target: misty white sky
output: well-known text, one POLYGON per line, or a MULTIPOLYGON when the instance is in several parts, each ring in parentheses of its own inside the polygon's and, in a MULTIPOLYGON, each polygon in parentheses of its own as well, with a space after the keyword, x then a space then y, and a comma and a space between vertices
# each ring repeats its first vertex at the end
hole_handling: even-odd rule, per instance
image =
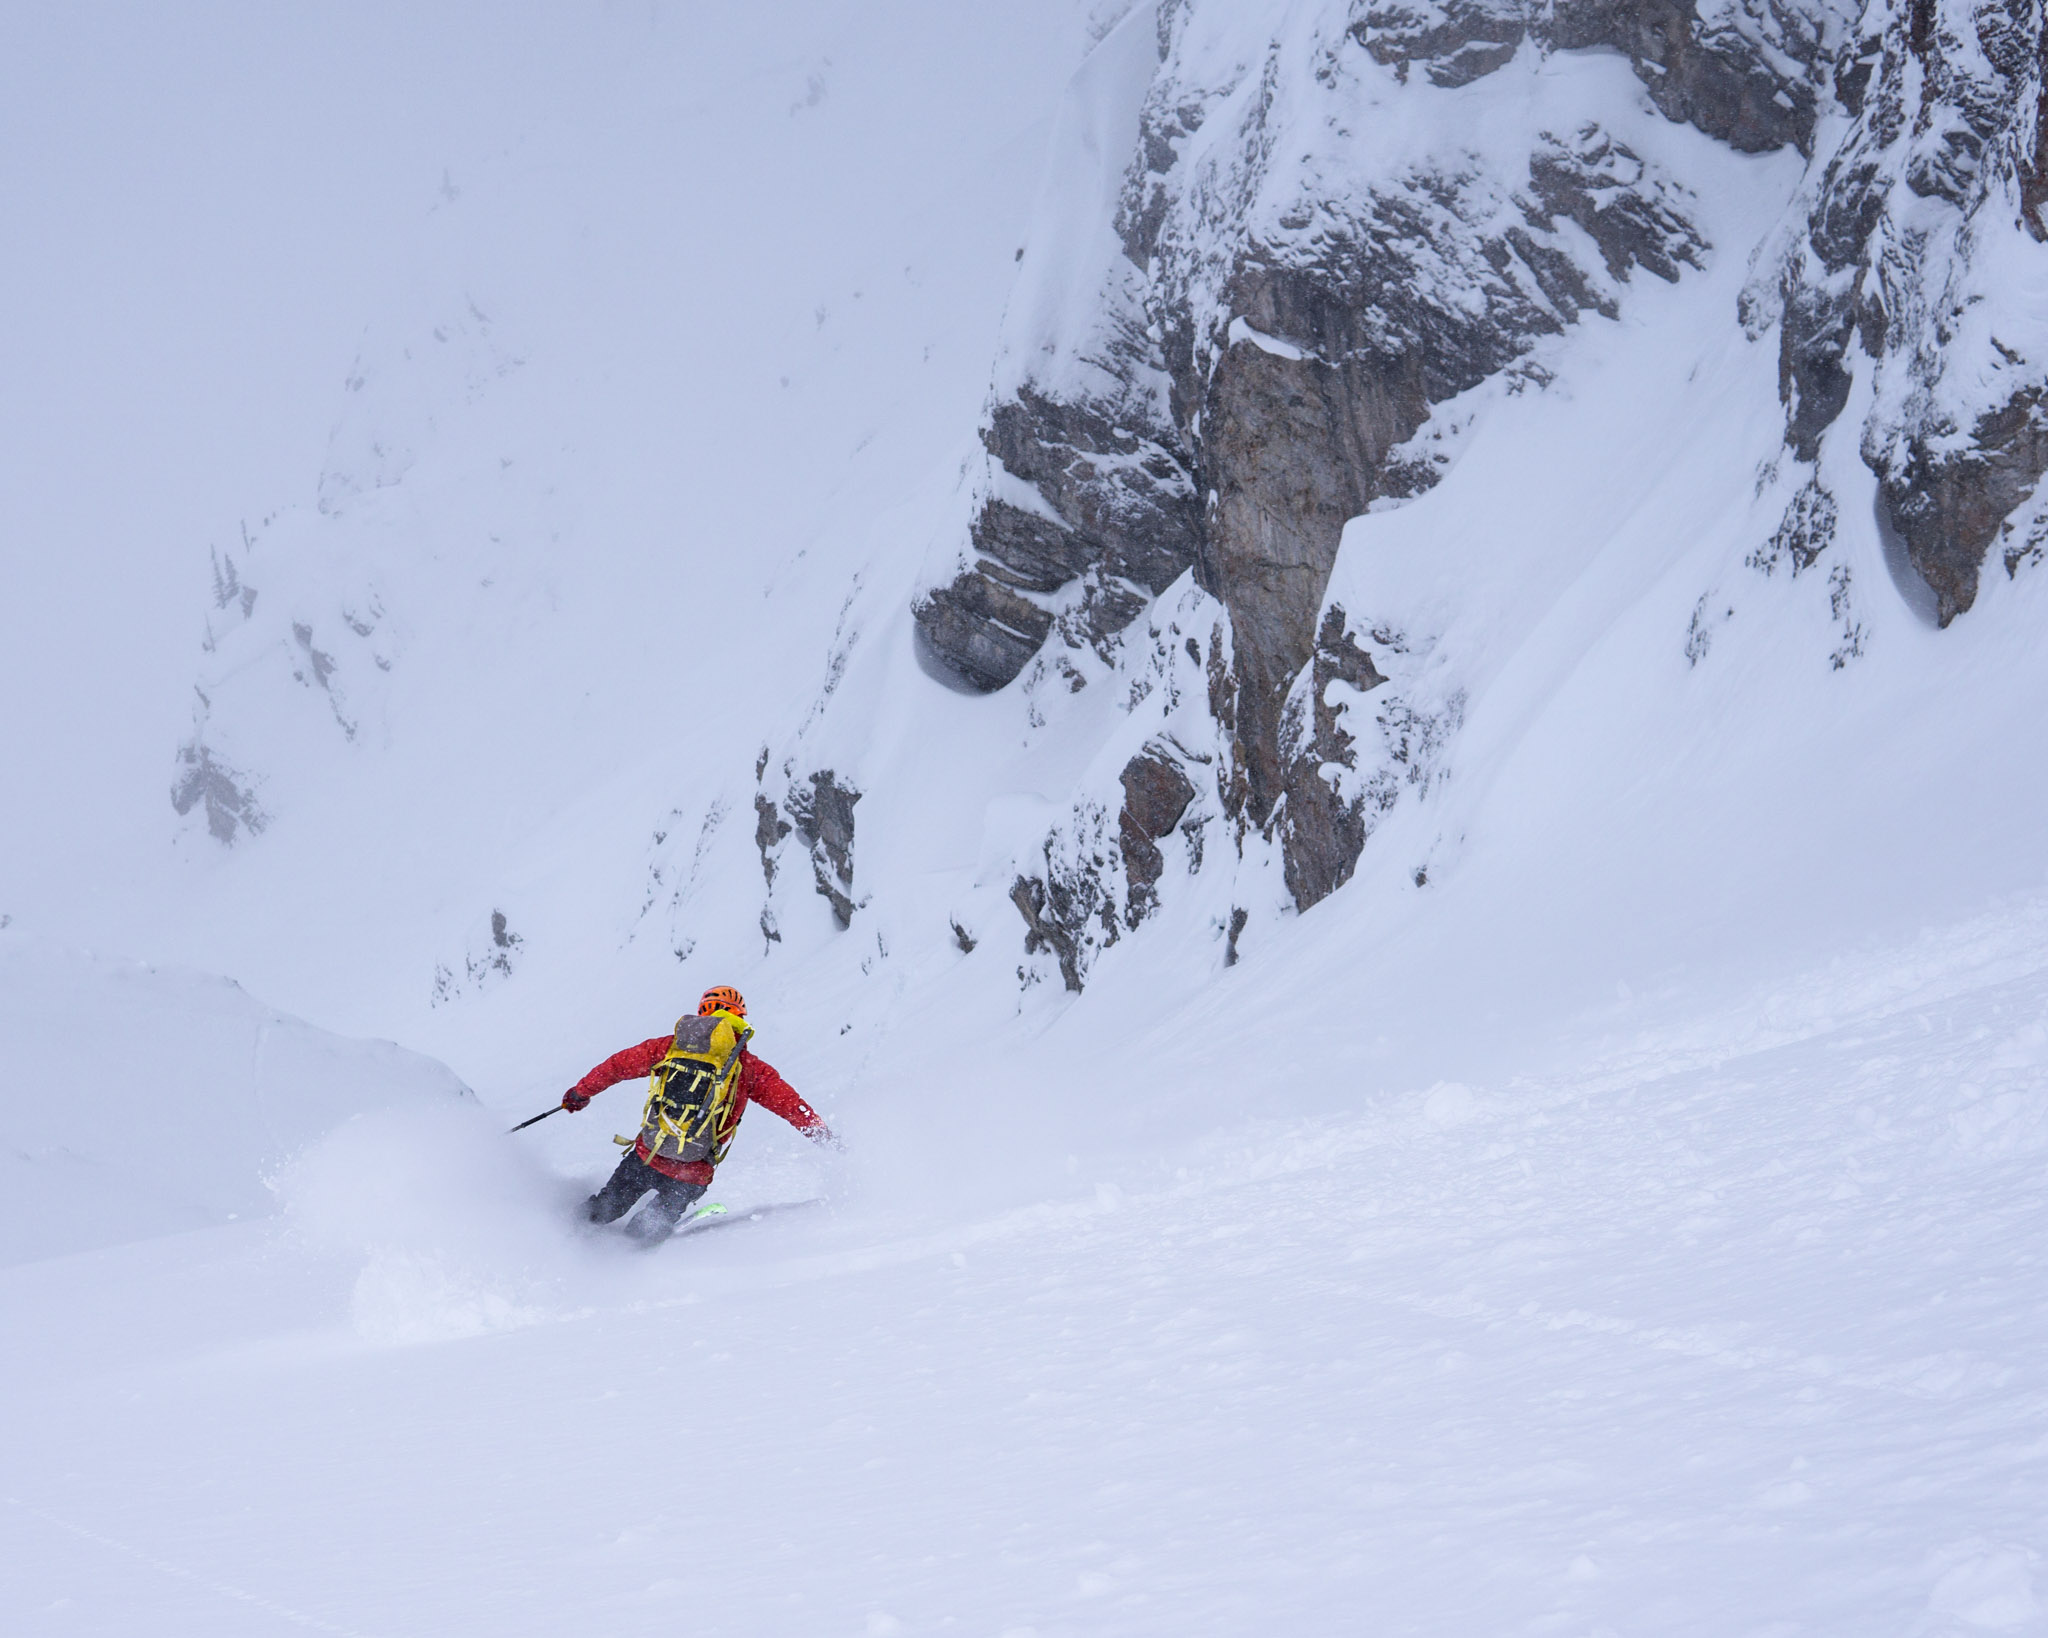
MULTIPOLYGON (((0 614, 1 909, 56 929, 93 898, 121 892, 119 861, 145 867, 169 846, 172 756, 187 727, 211 541, 234 538, 239 519, 310 498, 343 381, 367 324, 392 306, 411 276, 403 264, 450 176, 458 185, 554 122, 587 124, 638 71, 642 103, 691 97, 690 76, 651 75, 647 39, 660 30, 675 64, 718 63, 728 36, 749 46, 763 106, 785 117, 786 79, 823 50, 850 56, 862 40, 844 6, 788 6, 786 51, 736 4, 525 5, 59 5, 27 0, 0 13, 0 312, 0 556, 7 570, 0 614)), ((1082 8, 1068 5, 1005 26, 1038 30, 1078 57, 1082 8)), ((936 63, 956 46, 942 6, 924 19, 936 63)), ((705 82, 744 107, 746 69, 722 66, 705 82)), ((731 153, 704 164, 732 196, 731 153)), ((572 252, 541 277, 587 274, 572 252)), ((1052 81, 1028 100, 1046 108, 1052 81)))
POLYGON ((0 556, 7 570, 0 610, 0 762, 9 772, 0 789, 0 909, 93 888, 108 857, 167 846, 170 758, 186 722, 210 539, 232 537, 237 518, 311 492, 335 397, 374 294, 391 283, 390 258, 434 204, 442 177, 516 140, 626 62, 648 7, 333 5, 59 5, 26 0, 0 10, 0 312, 0 556))

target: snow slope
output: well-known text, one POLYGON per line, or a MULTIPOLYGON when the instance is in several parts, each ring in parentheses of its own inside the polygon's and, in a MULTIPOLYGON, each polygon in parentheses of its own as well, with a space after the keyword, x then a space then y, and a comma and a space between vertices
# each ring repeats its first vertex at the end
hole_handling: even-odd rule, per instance
POLYGON ((0 1194, 0 1258, 11 1263, 193 1230, 276 1211, 269 1181, 300 1149, 351 1119, 387 1109, 440 1109, 471 1096, 442 1065, 386 1042, 348 1041, 268 1008, 225 979, 101 959, 11 930, 0 930, 0 1084, 9 1120, 0 1158, 7 1182, 0 1194))
MULTIPOLYGON (((520 1157, 482 1139, 370 1228, 247 1226, 18 1267, 0 1276, 10 1402, 39 1406, 4 1432, 8 1534, 0 1596, 20 1632, 553 1632, 593 1623, 615 1632, 1052 1634, 1307 1631, 2034 1631, 2040 1626, 2042 1328, 2038 1292, 2048 905, 2030 902, 1692 1015, 1646 1015, 1624 1036, 1568 1042, 1562 1071, 1371 1093, 1294 1079, 1204 1133, 1041 1174, 1037 1203, 923 1220, 859 1188, 642 1253, 534 1225, 520 1157)), ((1160 1031, 1108 1063, 1163 1126, 1181 1106, 1169 1087, 1215 1080, 1208 1043, 1160 1031)), ((816 1168, 756 1133, 720 1185, 737 1208, 810 1198, 816 1168)), ((990 1091, 1046 1071, 1050 1053, 1009 1034, 990 1091)), ((331 1179, 374 1172, 374 1146, 312 1157, 331 1179)))
MULTIPOLYGON (((432 1026, 438 969, 459 973, 500 909, 533 954, 614 947, 640 902, 650 838, 673 806, 745 777, 765 726, 790 710, 787 657, 821 668, 845 590, 845 536, 884 530, 908 490, 958 463, 971 431, 1058 89, 1117 7, 1088 0, 1032 9, 811 2, 766 14, 742 4, 616 10, 574 21, 521 12, 472 31, 460 9, 243 28, 228 14, 194 28, 255 81, 312 81, 304 109, 248 111, 198 75, 161 118, 201 153, 178 159, 213 182, 180 197, 199 225, 134 224, 186 279, 187 236, 207 232, 223 259, 258 258, 290 336, 254 370, 234 351, 161 363, 22 270, 22 300, 51 330, 24 351, 23 411, 90 378, 102 398, 213 428, 218 440, 138 471, 140 436, 75 437, 61 467, 22 466, 4 520, 22 595, 6 655, 10 691, 80 701, 9 720, 6 911, 54 936, 213 970, 263 970, 271 997, 359 1031, 432 1026), (405 73, 387 89, 403 116, 364 154, 339 201, 322 197, 334 140, 322 117, 348 101, 380 24, 405 73), (274 143, 311 190, 279 199, 269 164, 207 169, 219 121, 242 147, 274 143), (268 822, 257 845, 228 854, 209 835, 214 795, 230 787, 268 822), (52 767, 92 771, 69 823, 52 767), (260 457, 243 455, 246 393, 266 406, 260 457), (768 627, 755 616, 767 585, 795 580, 768 627), (569 877, 559 895, 518 891, 535 870, 569 877), (829 574, 809 575, 822 531, 838 549, 829 574), (542 923, 559 905, 591 907, 558 932, 542 923)), ((7 176, 55 257, 99 267, 106 231, 83 204, 104 171, 156 164, 127 53, 95 58, 84 24, 24 18, 23 55, 72 74, 72 102, 101 112, 98 140, 7 176)), ((208 298, 185 322, 226 326, 208 298)))
MULTIPOLYGON (((0 1020, 7 1195, 0 1205, 0 1615, 9 1631, 983 1633, 2041 1631, 2041 1303, 2048 892, 2039 853, 2042 576, 1992 574, 1967 617, 1934 631, 1875 524, 1875 479, 1841 436, 1819 455, 1841 525, 1819 574, 1763 554, 1794 493, 1772 349, 1736 324, 1739 298, 1800 195, 1794 159, 1736 155, 1654 113, 1618 58, 1524 56, 1459 94, 1520 142, 1584 101, 1690 190, 1702 261, 1535 345, 1539 371, 1437 405, 1438 482, 1347 525, 1329 587, 1389 680, 1327 706, 1396 789, 1348 885, 1299 914, 1272 853, 1205 789, 1165 839, 1157 914, 1101 946, 1078 998, 1017 914, 1019 874, 1112 857, 1121 770, 1159 736, 1220 758, 1209 677, 1222 608, 1184 575, 1112 643, 1058 642, 1009 688, 970 696, 921 664, 909 612, 998 478, 973 429, 986 395, 1073 316, 1046 262, 1095 259, 1140 97, 1151 8, 813 5, 616 9, 578 29, 508 24, 461 107, 353 174, 358 237, 285 332, 321 364, 225 367, 183 404, 236 458, 178 439, 131 493, 122 443, 71 439, 60 479, 9 488, 8 549, 39 593, 10 609, 0 1020), (744 986, 770 1058, 850 1141, 827 1156, 755 1111, 715 1191, 733 1213, 650 1255, 570 1225, 638 1108, 636 1087, 507 1138, 601 1055, 650 1035, 713 981, 744 986), (821 842, 774 830, 822 770, 860 792, 842 928, 821 842), (153 514, 195 588, 187 621, 163 574, 117 572, 153 514), (91 552, 28 554, 80 494, 91 552), (109 1136, 135 1076, 174 1118, 109 1136), (227 411, 240 385, 273 407, 261 439, 227 411), (50 799, 75 757, 89 814, 50 799)), ((230 61, 308 74, 342 111, 376 41, 313 73, 300 38, 213 28, 230 61)), ((91 379, 138 400, 191 366, 108 345, 91 379)), ((430 85, 469 62, 460 19, 427 13, 407 58, 430 85)), ((1217 61, 1256 58, 1262 31, 1206 6, 1217 61)), ((70 226, 62 165, 14 185, 70 226)), ((12 342, 56 381, 79 353, 12 342)))

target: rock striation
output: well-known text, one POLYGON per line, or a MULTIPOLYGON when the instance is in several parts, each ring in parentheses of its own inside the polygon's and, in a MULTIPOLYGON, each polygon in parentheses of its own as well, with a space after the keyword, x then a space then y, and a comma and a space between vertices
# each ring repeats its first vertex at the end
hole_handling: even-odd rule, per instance
POLYGON ((1053 627, 1048 597, 1087 579, 1082 630, 1097 644, 1119 631, 1185 570, 1200 515, 1178 432, 1130 413, 1132 404, 1066 403, 1026 386, 1013 401, 997 405, 982 433, 984 446, 1010 482, 982 503, 971 524, 972 560, 949 583, 920 597, 913 612, 928 643, 964 680, 986 691, 1008 685, 1037 652, 1053 627))

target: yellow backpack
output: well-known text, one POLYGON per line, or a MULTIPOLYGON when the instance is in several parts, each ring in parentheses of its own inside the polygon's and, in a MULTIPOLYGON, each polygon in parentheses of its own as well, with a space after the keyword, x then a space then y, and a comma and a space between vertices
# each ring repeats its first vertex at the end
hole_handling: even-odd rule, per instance
POLYGON ((640 1138, 649 1154, 673 1161, 721 1163, 737 1129, 736 1107, 742 1050, 754 1031, 743 1018, 723 1011, 678 1019, 671 1048, 653 1070, 640 1138))

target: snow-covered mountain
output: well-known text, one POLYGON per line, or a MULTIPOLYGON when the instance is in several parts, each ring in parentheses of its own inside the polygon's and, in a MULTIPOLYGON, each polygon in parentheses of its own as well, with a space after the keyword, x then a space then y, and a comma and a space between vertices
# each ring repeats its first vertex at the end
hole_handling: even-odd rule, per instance
MULTIPOLYGON (((1686 594, 1683 625, 1637 682, 1690 683, 1657 737, 1717 721, 1715 642, 1741 611, 1795 671, 1816 645, 1844 697, 1875 699, 1883 666, 1858 664, 1906 615, 1947 623, 1974 597, 1994 533, 2009 582, 2031 565, 2025 112, 2039 72, 2001 43, 2027 22, 1945 24, 1819 9, 1655 16, 1635 9, 1144 8, 1089 16, 1102 37, 1060 102, 1003 317, 986 343, 968 340, 961 234, 862 220, 843 280, 861 318, 855 358, 833 334, 833 302, 781 314, 782 363, 747 345, 700 376, 718 387, 665 403, 658 383, 580 380, 599 352, 586 314, 574 342, 548 299, 587 259, 544 277, 514 221, 538 192, 515 167, 439 198, 426 236, 441 297, 371 332, 339 395, 329 453, 306 500, 217 547, 194 727, 178 754, 174 801, 243 854, 309 848, 316 809, 353 835, 470 802, 457 830, 499 841, 416 854, 421 875, 351 902, 433 944, 361 1021, 387 1021, 499 980, 539 950, 510 880, 537 873, 575 925, 543 935, 556 948, 811 950, 838 970, 971 945, 990 983, 1076 988, 1163 905, 1207 929, 1217 967, 1348 882, 1377 835, 1392 891, 1412 891, 1447 871, 1468 840, 1486 762, 1530 730, 1531 694, 1511 663, 1532 639, 1563 655, 1646 595, 1686 594), (623 599, 692 609, 765 596, 765 622, 698 619, 683 653, 621 644, 613 624, 623 599), (604 841, 538 843, 535 807, 609 782, 604 841), (657 761, 676 706, 717 698, 717 728, 692 749, 689 779, 618 770, 657 761), (797 427, 799 448, 850 450, 849 473, 799 477, 757 453, 797 427), (949 390, 875 410, 914 347, 920 376, 950 366, 949 390), (303 783, 294 842, 251 831, 303 783), (765 628, 813 659, 764 666, 752 640, 765 628), (1558 599, 1596 587, 1612 606, 1584 625, 1558 599), (877 275, 922 230, 928 249, 887 279, 877 275), (545 783, 506 739, 545 749, 545 783)), ((685 260, 637 217, 575 189, 555 206, 557 244, 633 225, 606 274, 616 286, 656 284, 685 260)), ((1747 707, 1796 742, 1817 725, 1778 709, 1773 687, 1747 707)), ((825 99, 792 98, 792 122, 823 116, 825 99)))
MULTIPOLYGON (((2040 708, 2048 693, 2044 29, 2039 5, 1081 0, 1024 8, 813 1, 507 19, 470 36, 437 13, 382 20, 450 110, 386 125, 376 214, 331 191, 205 217, 233 265, 346 205, 364 237, 300 295, 307 362, 134 364, 71 330, 19 355, 219 426, 148 469, 120 445, 4 491, 15 558, 0 1065, 16 1121, 0 1306, 23 1350, 1 1464, 30 1552, 0 1563, 0 1609, 112 1633, 174 1593, 173 1629, 664 1630, 1072 1633, 1298 1630, 2029 1630, 2038 1624, 2037 1273, 2044 1084, 2040 708), (559 1222, 609 1165, 630 1093, 504 1139, 600 1056, 656 1032, 713 981, 746 989, 767 1055, 849 1140, 828 1159, 755 1114, 718 1187, 738 1219, 639 1262, 559 1222), (687 1403, 722 1407, 688 1459, 620 1473, 616 1440, 687 1403), (734 1525, 709 1582, 677 1556, 710 1496, 734 1525), (144 517, 178 574, 123 572, 144 517), (260 386, 275 437, 226 408, 260 386)), ((373 40, 196 26, 250 80, 346 110, 373 40)), ((95 170, 46 142, 24 219, 57 223, 95 170)), ((348 174, 276 94, 277 174, 348 174)), ((122 155, 242 108, 197 92, 122 155)), ((79 107, 127 108, 133 85, 84 68, 79 107)), ((49 65, 86 46, 54 18, 22 38, 49 65)))
MULTIPOLYGON (((975 251, 870 211, 839 242, 857 336, 838 342, 831 293, 797 315, 801 252, 761 243, 746 265, 780 325, 713 363, 696 341, 610 347, 551 300, 600 258, 558 245, 607 235, 606 277, 637 316, 688 256, 627 202, 659 193, 664 157, 599 192, 531 184, 538 155, 438 198, 426 235, 433 270, 363 342, 309 498, 215 548, 203 665, 172 794, 189 827, 245 854, 312 846, 259 834, 276 809, 303 838, 331 810, 353 836, 431 805, 488 845, 427 849, 382 919, 469 875, 407 979, 406 1009, 489 986, 539 949, 510 880, 539 871, 583 924, 546 935, 559 949, 611 929, 722 963, 838 947, 834 970, 970 948, 993 984, 1081 988, 1103 953, 1182 900, 1223 964, 1347 884, 1371 846, 1397 893, 1443 882, 1473 835, 1514 828, 1478 791, 1543 714, 1524 662, 1550 670, 1683 588, 1685 618, 1627 687, 1690 689, 1655 734, 1687 736, 1748 710, 1793 760, 1817 721, 1764 686, 1733 708, 1723 690, 1737 614, 1781 665, 1837 672, 1836 697, 1874 702, 1916 619, 1946 626, 1975 603, 1987 558, 2013 583, 2032 563, 2042 341, 2032 330, 2039 18, 1871 8, 1223 6, 1189 3, 1077 14, 1069 40, 1101 36, 1061 98, 998 334, 970 340, 968 262, 991 268, 1000 207, 975 251), (641 780, 613 834, 569 864, 534 838, 534 809, 663 757, 674 725, 709 698, 684 778, 641 780), (686 357, 700 387, 665 402, 659 375, 686 357), (650 609, 644 647, 614 624, 631 601, 650 609), (689 610, 684 642, 654 636, 655 611, 689 610), (800 476, 759 452, 777 438, 805 451, 800 476), (640 870, 621 869, 629 821, 642 832, 640 870), (902 397, 910 353, 935 388, 902 397), (761 664, 762 633, 799 663, 761 664), (536 265, 533 210, 553 211, 536 265)), ((773 166, 785 232, 846 185, 800 140, 712 209, 743 217, 773 166)), ((605 134, 551 132, 547 163, 585 176, 605 134)), ((790 122, 827 116, 829 75, 789 103, 790 122)))
MULTIPOLYGON (((1646 277, 1700 288, 1694 335, 1777 355, 1780 419, 1756 401, 1733 426, 1689 378, 1653 389, 1688 411, 1653 461, 1675 466, 1711 437, 1725 505, 1753 503, 1738 539, 1744 564, 1765 576, 1820 570, 1829 587, 1833 670, 1864 657, 1873 596, 1929 606, 1943 627, 1972 604, 1994 538, 2008 579, 2037 557, 2031 499, 2048 453, 2036 426, 2044 359, 2031 287, 2042 233, 2034 178, 2041 103, 2041 20, 2035 12, 1807 8, 1285 6, 1261 18, 1198 2, 1159 8, 1154 42, 1134 16, 1069 95, 1073 148, 1058 158, 1038 256, 1015 299, 983 438, 989 457, 959 562, 916 605, 921 637, 954 674, 982 689, 1080 675, 1069 655, 1087 648, 1114 665, 1154 730, 1110 781, 1099 774, 1019 873, 1014 894, 1035 946, 1055 952, 1068 986, 1159 901, 1160 843, 1179 832, 1197 856, 1210 818, 1231 832, 1225 858, 1277 852, 1286 903, 1306 910, 1348 880, 1372 834, 1401 802, 1426 803, 1457 767, 1479 680, 1517 639, 1512 627, 1456 632, 1534 556, 1554 575, 1570 539, 1496 537, 1456 567, 1392 570, 1382 517, 1454 478, 1461 490, 1523 482, 1491 449, 1456 468, 1513 396, 1575 397, 1579 331, 1600 320, 1643 327, 1633 353, 1671 349, 1647 308, 1646 277), (1873 584, 1846 542, 1875 530, 1893 564, 1892 585, 1873 584), (1138 642, 1123 643, 1140 613, 1161 607, 1138 642), (1391 592, 1387 573, 1436 582, 1391 592), (1745 270, 1738 301, 1714 285, 1745 270)), ((1739 598, 1719 584, 1700 587, 1682 652, 1697 667, 1739 598)), ((1570 450, 1588 498, 1620 477, 1612 444, 1570 450)), ((1429 550, 1450 560, 1457 525, 1437 525, 1429 550)), ((1434 849, 1404 861, 1426 880, 1434 849)))

